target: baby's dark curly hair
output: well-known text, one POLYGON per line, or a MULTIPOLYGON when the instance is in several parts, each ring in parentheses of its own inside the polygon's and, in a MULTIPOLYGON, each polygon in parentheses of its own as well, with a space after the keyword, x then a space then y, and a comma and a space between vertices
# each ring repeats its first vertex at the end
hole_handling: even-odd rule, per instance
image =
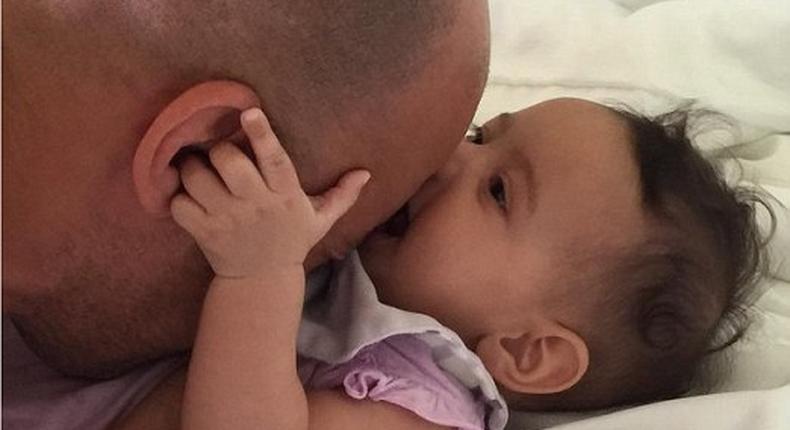
POLYGON ((638 114, 627 108, 618 108, 614 111, 625 120, 629 129, 640 177, 643 207, 655 227, 650 241, 617 256, 600 273, 596 281, 607 293, 595 299, 585 323, 573 328, 586 340, 590 355, 590 364, 586 375, 572 389, 556 394, 521 397, 511 400, 511 408, 526 410, 582 410, 643 403, 682 396, 693 386, 712 386, 704 365, 711 353, 725 349, 743 336, 750 322, 749 308, 755 284, 767 270, 766 239, 760 232, 755 216, 758 206, 765 206, 773 221, 774 215, 758 190, 742 186, 729 186, 712 159, 707 159, 693 146, 687 133, 700 119, 727 119, 712 112, 682 108, 653 118, 638 114))

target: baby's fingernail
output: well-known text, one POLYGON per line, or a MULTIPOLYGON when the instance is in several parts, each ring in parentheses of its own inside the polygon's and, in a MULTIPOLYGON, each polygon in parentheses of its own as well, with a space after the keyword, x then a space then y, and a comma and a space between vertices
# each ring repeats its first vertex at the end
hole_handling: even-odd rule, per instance
POLYGON ((263 124, 263 115, 262 111, 258 108, 252 108, 247 110, 242 113, 242 121, 245 123, 247 130, 256 134, 261 134, 265 133, 265 128, 263 124))
POLYGON ((242 114, 242 118, 247 122, 252 122, 259 119, 263 114, 261 109, 256 107, 255 107, 245 110, 242 114))
POLYGON ((362 185, 366 185, 369 181, 371 179, 371 175, 370 172, 366 171, 363 171, 362 175, 361 173, 362 179, 362 185))

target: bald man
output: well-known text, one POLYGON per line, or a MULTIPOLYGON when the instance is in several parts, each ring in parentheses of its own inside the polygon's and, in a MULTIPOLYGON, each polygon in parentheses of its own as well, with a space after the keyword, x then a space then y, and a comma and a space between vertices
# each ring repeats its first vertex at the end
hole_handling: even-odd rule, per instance
MULTIPOLYGON (((119 405, 104 408, 110 416, 138 400, 157 381, 147 364, 191 347, 202 299, 212 273, 197 246, 168 216, 169 201, 181 186, 172 164, 187 152, 206 152, 218 141, 230 140, 243 147, 247 144, 239 135, 239 111, 262 105, 295 164, 305 191, 315 194, 327 189, 348 169, 367 168, 373 175, 356 205, 309 255, 307 270, 346 252, 398 208, 451 153, 471 119, 485 81, 488 58, 487 4, 477 0, 345 1, 304 0, 108 2, 89 0, 69 2, 3 1, 3 321, 13 321, 14 332, 3 337, 4 373, 12 363, 31 370, 33 359, 51 381, 56 371, 73 377, 111 379, 99 385, 68 380, 73 393, 83 389, 82 399, 111 398, 119 405), (35 356, 7 343, 18 334, 35 356), (114 386, 91 398, 83 393, 103 384, 114 386), (133 395, 124 390, 132 381, 139 385, 133 395)), ((19 396, 4 379, 5 405, 27 406, 50 395, 43 384, 35 395, 19 396)), ((36 382, 18 378, 17 383, 32 388, 36 382)), ((86 401, 85 412, 102 404, 86 401)))

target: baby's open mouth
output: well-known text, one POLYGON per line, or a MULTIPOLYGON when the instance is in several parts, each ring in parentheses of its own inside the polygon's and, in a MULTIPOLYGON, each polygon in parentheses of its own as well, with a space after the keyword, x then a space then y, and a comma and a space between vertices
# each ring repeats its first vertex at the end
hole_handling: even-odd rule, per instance
POLYGON ((382 225, 382 229, 387 235, 398 237, 402 237, 408 228, 410 223, 408 207, 408 201, 382 225))

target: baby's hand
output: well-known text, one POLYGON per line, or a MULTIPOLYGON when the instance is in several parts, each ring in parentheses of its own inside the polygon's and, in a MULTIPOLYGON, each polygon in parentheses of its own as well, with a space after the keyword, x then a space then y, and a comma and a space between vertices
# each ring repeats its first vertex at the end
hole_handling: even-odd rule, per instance
POLYGON ((366 170, 349 171, 339 181, 337 185, 320 196, 307 196, 301 187, 292 162, 273 133, 261 109, 249 109, 242 114, 241 121, 257 160, 257 166, 236 146, 228 142, 217 144, 210 152, 209 157, 219 177, 194 156, 186 160, 179 171, 186 193, 175 195, 170 206, 173 219, 194 237, 217 275, 229 278, 242 278, 270 276, 279 271, 302 267, 304 259, 309 251, 327 232, 334 223, 353 206, 362 188, 371 176, 366 170))

